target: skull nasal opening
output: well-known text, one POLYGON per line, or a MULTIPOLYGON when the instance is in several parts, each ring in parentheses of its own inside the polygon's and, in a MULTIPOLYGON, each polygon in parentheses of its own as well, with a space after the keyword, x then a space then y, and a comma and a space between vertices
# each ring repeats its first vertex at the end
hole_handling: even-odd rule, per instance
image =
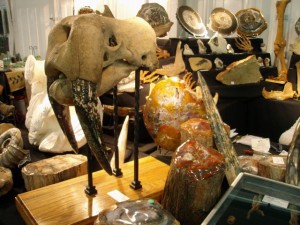
POLYGON ((144 62, 147 58, 147 55, 145 54, 144 55, 143 54, 141 58, 144 62))
POLYGON ((109 46, 114 47, 112 46, 117 46, 117 44, 118 44, 115 36, 113 35, 112 34, 109 38, 109 46))

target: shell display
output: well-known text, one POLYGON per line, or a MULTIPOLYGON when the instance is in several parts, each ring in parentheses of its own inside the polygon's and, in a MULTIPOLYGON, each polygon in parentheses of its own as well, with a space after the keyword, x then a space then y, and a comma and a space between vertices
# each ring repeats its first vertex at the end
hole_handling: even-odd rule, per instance
POLYGON ((21 131, 17 128, 12 128, 0 135, 0 166, 8 168, 13 168, 17 165, 27 157, 29 152, 28 151, 23 149, 23 140, 21 135, 21 131))

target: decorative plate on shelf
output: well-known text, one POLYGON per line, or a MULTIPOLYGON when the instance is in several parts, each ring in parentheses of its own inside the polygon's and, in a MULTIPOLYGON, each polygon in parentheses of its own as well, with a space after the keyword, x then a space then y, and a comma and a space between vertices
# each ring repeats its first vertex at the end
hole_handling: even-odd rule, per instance
POLYGON ((148 22, 152 27, 156 33, 157 37, 163 37, 167 35, 167 33, 170 29, 173 24, 170 20, 166 11, 160 4, 156 3, 145 3, 145 5, 144 3, 139 11, 138 10, 137 16, 142 18, 148 22))
POLYGON ((299 37, 300 35, 300 16, 295 24, 295 28, 296 32, 298 35, 299 37))
POLYGON ((210 15, 209 19, 210 19, 208 26, 212 31, 217 32, 223 35, 230 35, 234 33, 237 29, 238 25, 238 22, 236 16, 226 9, 221 7, 220 7, 213 9, 213 10, 210 15))
POLYGON ((188 6, 180 6, 177 10, 176 15, 179 22, 183 28, 184 29, 191 34, 198 37, 207 35, 207 31, 205 26, 202 21, 201 18, 198 13, 188 6))
POLYGON ((237 31, 238 34, 243 35, 249 37, 257 36, 261 34, 267 27, 267 23, 264 18, 264 17, 258 9, 254 8, 247 8, 249 9, 244 9, 237 12, 236 15, 238 22, 239 25, 237 31))

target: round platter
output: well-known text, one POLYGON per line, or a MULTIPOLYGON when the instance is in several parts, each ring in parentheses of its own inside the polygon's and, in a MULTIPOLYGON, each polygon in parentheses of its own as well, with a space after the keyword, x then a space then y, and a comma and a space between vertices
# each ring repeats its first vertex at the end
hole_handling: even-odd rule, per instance
POLYGON ((191 34, 195 36, 203 36, 207 35, 207 31, 205 25, 203 24, 201 19, 197 12, 196 12, 191 8, 188 6, 180 6, 177 10, 177 11, 176 15, 179 22, 184 29, 191 34))
POLYGON ((234 14, 233 14, 228 10, 224 8, 220 7, 214 9, 213 10, 210 15, 210 21, 208 26, 212 31, 217 32, 223 35, 230 35, 236 31, 238 26, 238 22, 237 19, 234 14))
POLYGON ((145 5, 144 3, 139 11, 138 10, 137 16, 142 18, 148 22, 152 27, 155 31, 158 37, 163 37, 167 35, 167 33, 170 29, 173 24, 170 20, 166 11, 162 6, 157 3, 145 3, 145 5))
POLYGON ((300 16, 295 24, 295 30, 298 36, 300 36, 300 16))
POLYGON ((250 9, 245 9, 241 10, 236 13, 236 18, 237 16, 239 27, 238 25, 237 33, 244 36, 251 37, 260 35, 267 27, 267 23, 259 10, 255 8, 248 8, 250 9))

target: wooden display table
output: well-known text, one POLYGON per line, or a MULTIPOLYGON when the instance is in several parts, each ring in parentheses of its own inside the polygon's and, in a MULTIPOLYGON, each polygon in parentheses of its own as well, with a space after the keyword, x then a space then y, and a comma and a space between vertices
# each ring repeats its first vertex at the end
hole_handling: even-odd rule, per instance
POLYGON ((93 173, 93 182, 98 192, 95 196, 89 196, 85 194, 85 188, 87 184, 87 175, 82 176, 55 184, 44 187, 17 195, 16 200, 16 206, 19 213, 27 224, 59 225, 60 224, 93 224, 99 212, 118 202, 106 193, 117 190, 133 200, 143 198, 152 198, 160 201, 169 169, 169 166, 150 156, 139 159, 139 175, 142 186, 140 190, 133 190, 130 185, 134 178, 133 168, 134 164, 133 161, 126 163, 122 168, 123 176, 118 178, 114 176, 109 176, 102 170, 93 173))

